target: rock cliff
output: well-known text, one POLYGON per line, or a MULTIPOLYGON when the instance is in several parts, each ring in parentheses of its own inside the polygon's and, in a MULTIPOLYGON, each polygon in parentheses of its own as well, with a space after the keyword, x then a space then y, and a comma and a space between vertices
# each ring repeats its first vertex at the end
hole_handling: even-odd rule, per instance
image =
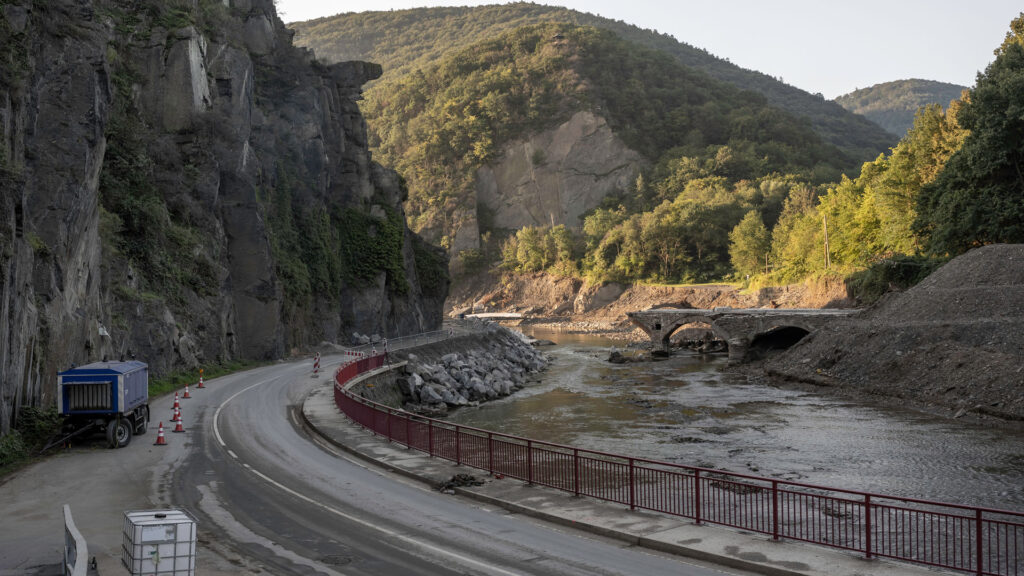
POLYGON ((15 0, 0 7, 0 357, 0 433, 6 433, 21 406, 52 404, 57 370, 106 357, 131 356, 147 361, 155 375, 238 359, 272 359, 321 340, 336 341, 352 331, 397 335, 438 326, 448 285, 445 255, 408 231, 403 209, 406 192, 397 174, 371 161, 358 102, 363 84, 381 75, 380 66, 357 61, 324 66, 307 50, 294 47, 270 0, 142 0, 15 0))
POLYGON ((606 195, 627 190, 646 161, 638 153, 631 149, 612 131, 606 119, 589 111, 579 111, 566 122, 547 130, 533 133, 504 145, 495 160, 476 169, 474 190, 466 196, 466 206, 452 214, 453 229, 450 252, 456 255, 467 250, 481 249, 481 229, 478 214, 487 214, 490 221, 486 227, 513 230, 529 226, 555 226, 563 224, 571 228, 579 228, 582 224, 580 217, 598 205, 606 195))
POLYGON ((643 162, 639 154, 631 150, 613 133, 606 120, 588 111, 581 111, 572 116, 570 120, 552 129, 532 135, 528 139, 512 142, 505 146, 497 162, 477 170, 477 199, 494 212, 494 226, 501 228, 516 229, 527 226, 549 226, 561 224, 579 228, 581 215, 599 204, 607 194, 628 189, 643 162))

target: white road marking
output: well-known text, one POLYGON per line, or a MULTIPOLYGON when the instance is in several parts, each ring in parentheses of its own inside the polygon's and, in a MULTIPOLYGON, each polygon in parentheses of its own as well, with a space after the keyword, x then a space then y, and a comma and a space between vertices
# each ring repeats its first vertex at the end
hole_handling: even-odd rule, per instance
MULTIPOLYGON (((519 573, 510 571, 445 549, 427 542, 416 539, 366 521, 308 497, 276 481, 244 462, 243 467, 280 490, 321 509, 381 533, 389 537, 456 560, 461 563, 475 566, 496 574, 511 576, 523 576, 519 573)), ((258 386, 268 383, 271 380, 265 380, 249 386, 237 392, 225 400, 216 410, 213 419, 213 425, 215 436, 222 447, 228 449, 219 429, 219 415, 226 405, 240 395, 258 386)))

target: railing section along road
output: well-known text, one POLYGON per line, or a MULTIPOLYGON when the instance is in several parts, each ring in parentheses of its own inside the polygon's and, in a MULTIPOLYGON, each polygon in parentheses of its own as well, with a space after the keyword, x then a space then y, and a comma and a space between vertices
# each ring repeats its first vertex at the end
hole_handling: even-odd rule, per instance
MULTIPOLYGON (((1024 513, 881 495, 726 472, 600 452, 523 438, 426 418, 361 398, 347 390, 347 384, 359 375, 384 366, 386 359, 382 349, 377 355, 358 354, 335 371, 334 397, 337 407, 354 422, 392 441, 446 460, 515 479, 628 506, 759 533, 862 553, 867 557, 881 557, 973 573, 982 576, 1024 576, 1024 513)), ((447 330, 389 341, 390 350, 420 345, 449 337, 447 330)))

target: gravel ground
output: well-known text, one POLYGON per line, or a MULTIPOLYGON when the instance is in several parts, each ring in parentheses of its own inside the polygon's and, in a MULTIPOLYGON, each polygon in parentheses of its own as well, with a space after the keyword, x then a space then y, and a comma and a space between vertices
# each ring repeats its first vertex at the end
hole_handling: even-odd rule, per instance
POLYGON ((793 383, 832 388, 842 394, 892 397, 908 404, 957 417, 968 416, 1024 423, 1024 245, 990 245, 962 254, 904 293, 892 293, 857 317, 841 320, 812 334, 783 353, 744 370, 753 378, 768 378, 779 384, 793 383))

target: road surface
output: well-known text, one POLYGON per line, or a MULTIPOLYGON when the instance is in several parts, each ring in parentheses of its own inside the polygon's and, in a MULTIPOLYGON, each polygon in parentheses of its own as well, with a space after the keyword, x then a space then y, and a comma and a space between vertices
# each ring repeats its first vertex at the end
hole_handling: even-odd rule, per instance
POLYGON ((79 446, 11 476, 0 487, 0 508, 8 520, 0 524, 0 574, 56 574, 62 539, 61 504, 67 502, 104 575, 125 573, 120 564, 121 525, 124 510, 170 507, 187 508, 199 521, 199 574, 218 574, 262 571, 270 574, 377 575, 668 575, 706 576, 744 573, 710 566, 558 527, 458 497, 444 495, 341 454, 303 431, 296 418, 305 397, 314 386, 326 386, 338 358, 324 358, 325 375, 311 379, 309 362, 277 364, 208 381, 204 390, 192 388, 190 400, 181 400, 186 433, 172 434, 168 422, 172 400, 165 397, 152 402, 153 421, 148 435, 135 438, 125 450, 105 450, 100 441, 79 446), (156 422, 164 419, 168 447, 154 447, 156 422))

